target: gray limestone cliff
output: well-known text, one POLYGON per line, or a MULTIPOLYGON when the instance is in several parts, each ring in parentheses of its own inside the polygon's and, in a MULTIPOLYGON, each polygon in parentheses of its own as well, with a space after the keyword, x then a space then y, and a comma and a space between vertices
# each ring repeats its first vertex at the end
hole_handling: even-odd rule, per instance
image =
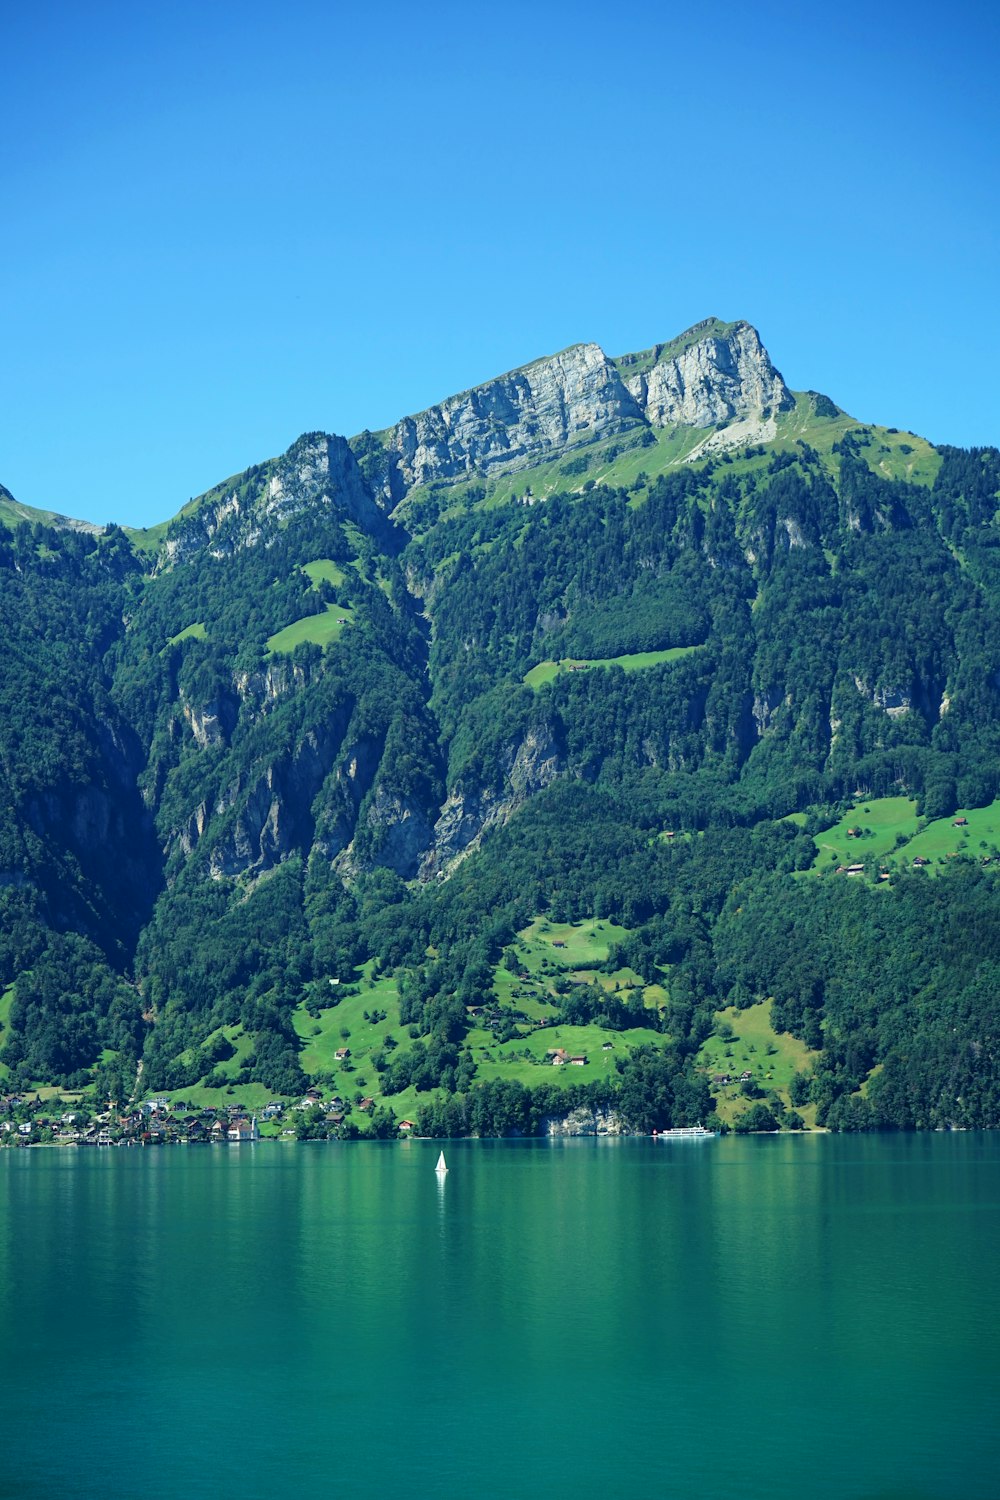
POLYGON ((684 425, 704 427, 741 420, 766 418, 795 404, 779 372, 774 368, 756 330, 745 321, 723 326, 709 319, 670 344, 654 348, 643 355, 625 355, 617 361, 626 386, 645 417, 653 426, 684 425))
POLYGON ((391 510, 416 486, 521 470, 588 441, 640 427, 682 425, 704 427, 739 421, 759 424, 795 403, 754 329, 744 321, 727 325, 710 318, 666 345, 610 359, 596 343, 579 344, 473 388, 400 422, 380 434, 366 433, 351 441, 380 503, 391 510))
MULTIPOLYGON (((734 441, 752 442, 774 437, 773 417, 795 403, 752 325, 707 319, 670 342, 612 359, 595 343, 578 344, 451 397, 378 433, 366 431, 350 441, 324 433, 305 434, 284 454, 219 485, 189 505, 170 523, 159 565, 168 568, 204 550, 221 557, 262 540, 301 511, 320 506, 335 507, 368 534, 388 544, 393 528, 387 517, 412 490, 428 484, 475 480, 520 471, 607 436, 673 426, 732 427, 734 441)), ((728 445, 722 432, 705 441, 728 445)))
POLYGON ((252 469, 209 492, 172 522, 163 547, 162 563, 169 567, 207 549, 213 556, 225 556, 253 544, 303 511, 325 506, 335 508, 369 534, 385 542, 391 527, 375 502, 352 449, 343 437, 318 433, 304 434, 279 458, 252 469))
POLYGON ((401 421, 381 436, 381 452, 372 474, 389 506, 398 502, 411 488, 437 480, 463 478, 526 467, 586 439, 622 431, 642 423, 642 413, 624 385, 615 366, 595 343, 575 346, 494 379, 401 421))

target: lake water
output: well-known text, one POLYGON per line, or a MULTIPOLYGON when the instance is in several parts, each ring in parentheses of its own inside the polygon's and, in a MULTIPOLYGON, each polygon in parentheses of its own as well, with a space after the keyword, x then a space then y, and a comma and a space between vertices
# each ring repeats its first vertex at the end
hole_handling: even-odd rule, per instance
POLYGON ((935 1500, 1000 1496, 1000 1135, 734 1138, 699 1144, 641 1140, 449 1143, 447 1180, 436 1181, 437 1143, 0 1152, 0 1496, 24 1499, 290 1496, 555 1500, 601 1497, 935 1500))

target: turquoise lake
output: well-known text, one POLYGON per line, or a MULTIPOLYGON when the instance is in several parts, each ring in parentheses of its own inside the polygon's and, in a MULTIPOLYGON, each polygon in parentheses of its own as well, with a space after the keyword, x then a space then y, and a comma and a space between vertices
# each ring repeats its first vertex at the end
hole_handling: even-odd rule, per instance
POLYGON ((729 1138, 701 1144, 644 1140, 447 1143, 449 1176, 439 1185, 433 1169, 440 1145, 428 1142, 0 1153, 0 1497, 23 1500, 81 1497, 274 1497, 295 1494, 536 1500, 593 1497, 945 1500, 1000 1496, 1000 1135, 729 1138))

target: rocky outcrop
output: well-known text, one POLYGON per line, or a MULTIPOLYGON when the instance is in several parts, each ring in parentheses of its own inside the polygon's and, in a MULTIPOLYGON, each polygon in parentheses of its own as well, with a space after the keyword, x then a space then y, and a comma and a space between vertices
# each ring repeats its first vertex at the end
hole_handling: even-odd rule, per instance
POLYGON ((619 1114, 612 1110, 589 1109, 582 1107, 574 1110, 564 1117, 545 1117, 542 1122, 543 1133, 551 1137, 574 1137, 620 1135, 630 1133, 619 1114))
POLYGON ((752 714, 756 729, 756 737, 762 737, 772 729, 779 709, 786 701, 785 696, 779 688, 772 688, 764 692, 759 692, 754 695, 752 703, 752 714))
POLYGON ((546 724, 530 730, 519 744, 509 746, 505 757, 503 787, 499 792, 489 787, 459 787, 452 790, 441 809, 433 830, 433 842, 420 867, 421 878, 443 877, 457 861, 478 847, 491 829, 503 825, 528 798, 548 786, 565 768, 564 750, 552 726, 546 724))
POLYGON ((642 424, 642 414, 611 361, 595 343, 577 345, 495 379, 403 420, 384 435, 380 480, 387 503, 394 504, 412 487, 433 481, 515 470, 537 462, 585 440, 642 424))
POLYGON ((768 419, 774 412, 791 408, 795 403, 779 372, 773 366, 756 330, 745 321, 721 327, 711 319, 655 352, 652 366, 629 376, 629 355, 618 362, 625 372, 625 384, 648 422, 659 427, 678 424, 703 427, 745 419, 768 419), (696 337, 700 328, 706 329, 704 337, 696 337))
POLYGON ((898 687, 879 684, 872 688, 866 680, 857 674, 853 678, 855 687, 860 695, 871 702, 874 707, 884 712, 891 718, 897 718, 909 712, 912 707, 911 693, 898 687))
POLYGON ((222 743, 227 743, 235 725, 238 713, 238 705, 229 695, 221 695, 199 708, 186 702, 182 703, 182 711, 197 745, 202 749, 222 743))
MULTIPOLYGON (((376 785, 366 807, 363 819, 370 853, 364 862, 389 868, 404 879, 413 878, 417 873, 421 859, 432 840, 433 830, 425 812, 413 798, 405 797, 384 785, 376 785)), ((339 865, 344 873, 354 873, 360 866, 352 849, 339 865)))
POLYGON ((366 473, 387 509, 395 507, 414 486, 519 470, 593 439, 643 426, 736 424, 729 438, 719 433, 716 448, 773 438, 773 415, 794 403, 754 329, 747 323, 724 325, 709 319, 670 344, 612 360, 595 343, 581 344, 488 382, 400 422, 376 438, 369 434, 353 441, 366 466, 366 473))
POLYGON ((375 501, 349 444, 340 436, 315 433, 302 436, 282 457, 252 470, 205 496, 173 522, 164 543, 160 566, 173 566, 206 549, 214 556, 225 556, 261 540, 298 513, 323 506, 332 507, 387 546, 391 544, 392 528, 375 501))
MULTIPOLYGON (((226 818, 209 854, 209 870, 214 878, 263 873, 295 850, 307 851, 312 847, 314 831, 313 804, 335 761, 346 727, 346 710, 325 723, 322 732, 308 731, 293 750, 246 779, 238 778, 217 801, 213 815, 226 818)), ((209 823, 208 808, 202 804, 179 833, 180 846, 189 852, 203 835, 209 823)))

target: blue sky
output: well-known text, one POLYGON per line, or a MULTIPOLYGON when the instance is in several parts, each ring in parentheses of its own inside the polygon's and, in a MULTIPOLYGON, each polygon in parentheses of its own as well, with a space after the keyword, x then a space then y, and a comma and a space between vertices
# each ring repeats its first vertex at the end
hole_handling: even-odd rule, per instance
POLYGON ((151 525, 221 478, 284 449, 301 431, 371 429, 548 351, 591 338, 615 354, 668 338, 707 314, 753 321, 790 385, 822 389, 854 414, 960 444, 1000 442, 1000 379, 997 22, 981 5, 573 4, 226 3, 36 3, 3 11, 4 139, 0 159, 0 481, 24 502, 95 520, 151 525))

